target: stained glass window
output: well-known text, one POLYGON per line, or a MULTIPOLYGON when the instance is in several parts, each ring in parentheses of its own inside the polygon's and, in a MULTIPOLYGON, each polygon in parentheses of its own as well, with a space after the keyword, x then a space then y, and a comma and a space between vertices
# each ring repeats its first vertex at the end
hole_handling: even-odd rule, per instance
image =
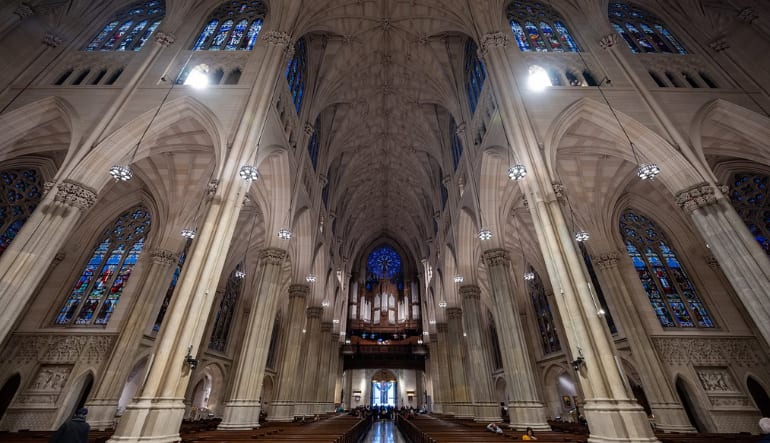
POLYGON ((628 209, 621 214, 620 228, 627 250, 660 323, 664 328, 714 328, 715 324, 698 295, 684 268, 678 260, 675 252, 669 245, 669 241, 653 221, 645 216, 628 209))
POLYGON ((165 14, 165 2, 158 0, 151 0, 137 3, 118 12, 87 45, 83 50, 90 51, 139 51, 150 36, 158 27, 165 14))
POLYGON ((242 269, 242 264, 239 264, 230 275, 226 284, 224 293, 220 302, 215 321, 209 345, 209 349, 224 353, 226 350, 227 340, 232 322, 235 312, 236 304, 242 288, 243 278, 239 277, 237 272, 242 269))
POLYGON ((476 44, 473 40, 468 39, 465 49, 465 81, 466 89, 468 94, 471 113, 475 113, 476 107, 480 98, 481 93, 486 77, 486 72, 483 63, 478 57, 476 44))
POLYGON ((378 247, 371 252, 367 261, 367 273, 378 279, 393 279, 401 275, 401 271, 402 261, 400 255, 390 246, 384 245, 378 247))
POLYGON ((533 273, 535 277, 527 282, 527 287, 534 309, 539 330, 544 354, 549 354, 561 350, 560 341, 556 330, 555 323, 548 299, 545 293, 545 288, 539 275, 531 266, 528 271, 533 273))
POLYGON ((113 224, 104 231, 98 244, 56 318, 55 323, 61 325, 71 324, 82 325, 107 325, 142 251, 146 236, 150 229, 150 214, 144 207, 136 207, 118 216, 113 224))
POLYGON ((634 5, 618 2, 610 2, 609 7, 609 18, 615 31, 622 37, 632 52, 637 53, 643 52, 648 53, 670 53, 687 54, 686 50, 660 19, 653 14, 634 5))
POLYGON ((192 48, 194 50, 252 50, 260 32, 267 10, 263 2, 258 0, 249 1, 232 1, 223 3, 210 14, 199 34, 192 48))
POLYGON ((307 74, 307 60, 306 45, 304 39, 300 39, 295 43, 294 50, 294 55, 287 66, 286 75, 288 85, 297 114, 301 107, 303 97, 304 93, 307 74))
POLYGON ((175 270, 161 306, 153 326, 152 334, 154 335, 158 333, 170 304, 171 299, 178 282, 184 264, 192 242, 192 239, 188 239, 182 252, 179 256, 175 270))
POLYGON ((0 256, 5 251, 39 203, 42 198, 43 183, 39 171, 33 168, 27 169, 11 169, 0 171, 0 256))
POLYGON ((514 1, 509 4, 507 11, 507 17, 518 46, 520 50, 526 52, 534 50, 540 52, 578 52, 579 48, 560 15, 553 8, 540 2, 532 1, 514 1))
POLYGON ((742 172, 734 174, 730 187, 730 196, 732 204, 756 240, 768 255, 770 255, 770 207, 767 196, 770 175, 742 172))

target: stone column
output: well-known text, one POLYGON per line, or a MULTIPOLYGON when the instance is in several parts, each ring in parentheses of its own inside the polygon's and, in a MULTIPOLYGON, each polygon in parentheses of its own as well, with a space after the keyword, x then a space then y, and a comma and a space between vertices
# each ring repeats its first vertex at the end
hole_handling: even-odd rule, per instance
POLYGON ((470 419, 474 418, 473 404, 471 400, 468 378, 466 374, 467 357, 466 356, 467 347, 465 341, 462 319, 462 309, 458 307, 447 308, 448 327, 448 357, 449 369, 452 382, 452 407, 456 417, 470 419))
POLYGON ((438 373, 438 377, 434 384, 434 391, 438 392, 439 402, 439 412, 449 415, 455 415, 454 398, 452 387, 452 378, 450 374, 448 346, 448 325, 445 323, 437 323, 436 328, 437 332, 433 338, 435 350, 434 351, 437 358, 438 373))
POLYGON ((321 331, 319 339, 320 343, 320 348, 317 379, 319 384, 313 393, 311 390, 311 394, 315 394, 313 414, 321 414, 333 411, 333 404, 334 386, 330 381, 336 381, 336 373, 332 371, 333 367, 333 355, 332 351, 334 343, 333 326, 332 322, 322 322, 320 330, 321 331))
POLYGON ((530 211, 551 284, 556 293, 554 297, 568 340, 568 354, 576 361, 580 383, 585 395, 584 413, 591 430, 590 441, 595 442, 657 442, 644 411, 630 395, 617 365, 615 346, 602 318, 597 316, 584 266, 561 208, 552 188, 553 181, 538 144, 537 134, 531 123, 506 47, 518 52, 514 45, 509 45, 510 30, 491 32, 480 38, 480 53, 484 58, 500 110, 504 130, 510 137, 517 154, 530 173, 520 184, 525 189, 530 211))
POLYGON ((619 261, 623 263, 623 268, 629 270, 630 277, 638 282, 638 276, 634 270, 633 264, 627 254, 611 251, 592 257, 596 272, 604 292, 613 299, 613 315, 621 326, 631 348, 639 375, 652 412, 655 416, 657 429, 666 432, 680 432, 691 433, 696 431, 691 425, 666 372, 643 325, 640 315, 634 308, 634 293, 645 292, 639 283, 637 291, 628 290, 618 265, 619 261))
POLYGON ((491 364, 487 350, 484 346, 484 340, 482 335, 486 330, 483 324, 480 300, 481 290, 477 285, 462 285, 459 291, 462 301, 462 309, 465 328, 467 332, 466 341, 468 372, 475 375, 469 379, 474 409, 474 421, 487 422, 499 421, 499 408, 494 400, 494 389, 492 385, 491 364))
POLYGON ((259 71, 255 77, 243 115, 235 134, 232 148, 225 159, 216 193, 206 215, 180 279, 179 285, 156 341, 155 349, 148 377, 141 395, 128 406, 110 442, 136 442, 171 443, 179 440, 179 429, 185 410, 184 397, 191 373, 192 363, 198 355, 213 302, 217 283, 220 279, 245 195, 250 184, 239 177, 239 170, 242 165, 253 162, 255 148, 271 106, 273 91, 263 85, 274 85, 284 66, 285 48, 292 40, 286 34, 268 30, 263 41, 267 44, 259 71))
POLYGON ((178 262, 178 253, 162 249, 150 250, 151 265, 147 270, 146 275, 136 276, 134 278, 142 277, 142 282, 136 288, 137 297, 132 306, 128 319, 121 331, 106 367, 97 381, 87 404, 89 411, 88 422, 92 428, 102 430, 112 427, 122 391, 135 362, 141 341, 148 323, 152 321, 157 313, 155 309, 158 305, 155 301, 163 298, 169 287, 178 262))
POLYGON ((272 332, 279 301, 282 270, 282 265, 287 253, 280 249, 264 249, 260 254, 257 276, 258 280, 256 293, 252 300, 251 308, 234 375, 231 391, 226 401, 222 419, 217 429, 251 429, 259 427, 259 417, 261 410, 260 398, 272 332))
POLYGON ((493 314, 496 324, 509 400, 508 407, 510 427, 520 430, 530 427, 536 430, 550 430, 546 417, 546 410, 537 388, 538 383, 535 375, 519 310, 514 295, 514 285, 510 277, 514 275, 508 251, 501 249, 495 249, 484 252, 484 259, 489 271, 491 289, 495 307, 493 314))
POLYGON ((302 332, 305 314, 305 305, 309 287, 303 284, 292 284, 289 289, 289 304, 287 312, 285 355, 280 369, 276 399, 273 401, 271 410, 273 415, 269 417, 269 421, 282 422, 288 422, 293 421, 295 414, 295 406, 300 393, 301 381, 299 377, 300 363, 306 361, 301 352, 304 335, 302 332))
POLYGON ((45 195, 43 200, 8 247, 0 257, 0 306, 4 306, 0 313, 0 344, 4 342, 10 334, 15 323, 32 298, 39 283, 36 277, 44 274, 76 226, 82 214, 92 207, 96 201, 96 192, 80 183, 66 181, 59 184, 45 195))
POLYGON ((326 364, 321 358, 319 352, 322 345, 322 339, 326 335, 322 333, 321 326, 321 316, 323 312, 323 307, 309 307, 307 310, 307 322, 306 333, 304 337, 305 345, 298 368, 301 378, 297 382, 301 385, 299 391, 294 415, 312 416, 315 412, 315 403, 318 392, 321 388, 319 382, 320 366, 326 364))
POLYGON ((430 335, 430 339, 428 347, 430 350, 430 354, 427 362, 429 373, 428 388, 427 388, 431 396, 431 401, 429 405, 429 411, 439 413, 443 413, 443 408, 441 404, 442 400, 440 396, 439 387, 439 379, 440 381, 439 372, 438 351, 436 341, 436 333, 430 335))

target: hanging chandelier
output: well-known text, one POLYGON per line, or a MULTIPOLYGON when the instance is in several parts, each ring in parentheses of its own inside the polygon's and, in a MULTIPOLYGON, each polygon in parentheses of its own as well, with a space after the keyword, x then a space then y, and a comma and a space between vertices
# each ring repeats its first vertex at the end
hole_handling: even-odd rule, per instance
POLYGON ((290 240, 292 237, 292 233, 289 229, 285 228, 283 228, 278 231, 277 235, 280 239, 285 240, 290 240))
POLYGON ((640 179, 645 180, 653 180, 661 171, 658 165, 654 163, 650 163, 646 164, 640 164, 637 170, 637 175, 640 179))
POLYGON ((492 231, 486 228, 482 228, 479 232, 478 234, 478 238, 483 241, 485 241, 490 240, 493 236, 492 231))
POLYGON ((462 283, 464 281, 464 277, 461 275, 456 275, 454 278, 454 282, 457 283, 462 283))
POLYGON ((259 175, 258 171, 256 167, 252 165, 244 165, 239 169, 239 174, 242 179, 248 182, 254 181, 258 179, 259 175))
POLYGON ((535 276, 534 272, 528 271, 524 273, 524 277, 523 275, 525 281, 529 281, 534 280, 535 276))
POLYGON ((439 300, 438 306, 441 308, 446 308, 448 304, 447 303, 445 300, 441 300, 440 302, 439 300))
POLYGON ((130 181, 133 177, 133 173, 131 169, 128 165, 114 165, 109 169, 109 173, 115 181, 130 181))
POLYGON ((526 167, 522 164, 515 164, 508 169, 508 177, 512 180, 518 181, 523 179, 527 176, 527 171, 526 167))
POLYGON ((191 228, 186 228, 181 230, 181 236, 188 239, 192 239, 195 237, 196 233, 195 229, 191 228))
POLYGON ((589 233, 583 230, 579 230, 575 235, 575 240, 578 242, 583 242, 587 241, 590 237, 589 233))

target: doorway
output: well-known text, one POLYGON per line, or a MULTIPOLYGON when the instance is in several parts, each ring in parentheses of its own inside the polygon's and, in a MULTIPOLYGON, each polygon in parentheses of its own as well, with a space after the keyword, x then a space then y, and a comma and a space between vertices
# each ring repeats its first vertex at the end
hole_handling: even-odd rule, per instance
POLYGON ((770 417, 770 398, 765 390, 757 380, 750 376, 747 378, 747 387, 750 394, 760 412, 763 417, 770 417))
POLYGON ((16 373, 8 379, 0 390, 0 420, 3 418, 6 412, 17 392, 20 385, 21 378, 19 374, 16 373))
POLYGON ((688 417, 691 424, 699 433, 706 432, 706 428, 700 419, 698 419, 698 415, 696 407, 690 395, 690 392, 685 383, 681 377, 677 377, 675 385, 677 393, 688 417))

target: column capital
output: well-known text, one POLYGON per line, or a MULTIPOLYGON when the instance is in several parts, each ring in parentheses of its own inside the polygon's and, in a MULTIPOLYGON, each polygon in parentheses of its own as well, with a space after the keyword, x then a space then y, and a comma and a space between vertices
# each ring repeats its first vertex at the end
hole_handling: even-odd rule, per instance
POLYGON ((309 290, 309 286, 304 284, 292 284, 289 288, 289 294, 290 298, 299 297, 303 298, 308 296, 309 290))
POLYGON ((439 322, 437 323, 436 324, 436 329, 438 333, 444 333, 448 332, 448 327, 447 323, 443 322, 439 322))
POLYGON ((730 48, 730 44, 729 44, 724 36, 719 37, 715 38, 708 43, 709 47, 716 52, 721 52, 725 50, 730 48))
POLYGON ((178 264, 178 255, 172 251, 167 250, 163 249, 156 249, 151 251, 150 255, 153 262, 155 264, 163 266, 172 266, 178 264))
POLYGON ((213 199, 215 195, 218 188, 219 181, 216 179, 212 179, 207 185, 207 198, 209 199, 213 199))
POLYGON ((461 319, 462 317, 462 309, 459 307, 451 307, 446 309, 447 317, 450 319, 461 319))
POLYGON ((741 21, 745 23, 750 24, 759 17, 759 16, 754 9, 750 7, 747 7, 738 12, 737 18, 741 21))
POLYGON ((719 270, 721 266, 719 262, 714 255, 710 255, 706 257, 706 261, 709 266, 712 270, 719 270))
POLYGON ((716 198, 715 189, 712 185, 704 182, 691 187, 677 193, 675 197, 676 199, 676 204, 686 212, 691 213, 698 209, 715 204, 717 200, 716 198))
POLYGON ((55 201, 64 205, 82 210, 86 210, 90 208, 95 204, 97 195, 95 191, 79 183, 71 181, 65 181, 57 185, 57 191, 54 199, 55 201))
POLYGON ((272 265, 281 265, 287 254, 288 253, 284 250, 276 248, 267 248, 260 251, 259 256, 260 263, 272 265))
POLYGON ((509 32, 494 31, 496 32, 485 33, 482 37, 481 36, 478 54, 481 59, 485 58, 488 53, 490 48, 504 48, 508 46, 508 36, 509 32))
POLYGON ((23 20, 35 14, 35 12, 31 6, 23 2, 18 4, 13 13, 19 16, 20 20, 23 20))
POLYGON ((607 251, 591 257, 593 263, 601 270, 606 270, 616 268, 618 264, 619 256, 618 251, 607 251))
POLYGON ((464 299, 471 299, 480 300, 481 291, 479 285, 462 285, 459 289, 460 296, 464 299))
POLYGON ((314 132, 314 128, 312 124, 308 123, 306 123, 304 129, 305 134, 310 135, 314 132))
POLYGON ((156 31, 154 38, 155 42, 164 47, 167 47, 171 45, 175 42, 176 38, 174 34, 170 32, 162 31, 164 30, 156 31))
POLYGON ((555 182, 553 183, 552 184, 552 188, 556 197, 558 201, 564 201, 565 199, 565 192, 566 188, 565 187, 562 183, 555 182))
POLYGON ((291 34, 287 33, 287 32, 271 30, 266 32, 264 37, 264 41, 269 45, 274 46, 283 47, 288 57, 291 58, 294 52, 294 46, 292 43, 292 39, 291 34))
POLYGON ((309 307, 306 309, 307 317, 310 318, 320 318, 323 312, 323 308, 321 307, 309 307))
MULTIPOLYGON (((330 322, 322 322, 321 325, 321 332, 326 333, 331 332, 333 327, 333 324, 330 322)), ((333 338, 337 338, 339 337, 335 337, 333 338)))
POLYGON ((58 47, 63 41, 63 37, 53 31, 47 31, 44 36, 42 40, 43 44, 52 48, 58 47))
POLYGON ((615 46, 618 42, 619 38, 617 33, 611 33, 601 38, 599 42, 600 46, 604 49, 610 49, 615 46))
POLYGON ((498 248, 499 249, 494 249, 488 250, 483 253, 483 257, 485 262, 488 267, 501 266, 505 266, 510 264, 510 256, 507 250, 498 248))

